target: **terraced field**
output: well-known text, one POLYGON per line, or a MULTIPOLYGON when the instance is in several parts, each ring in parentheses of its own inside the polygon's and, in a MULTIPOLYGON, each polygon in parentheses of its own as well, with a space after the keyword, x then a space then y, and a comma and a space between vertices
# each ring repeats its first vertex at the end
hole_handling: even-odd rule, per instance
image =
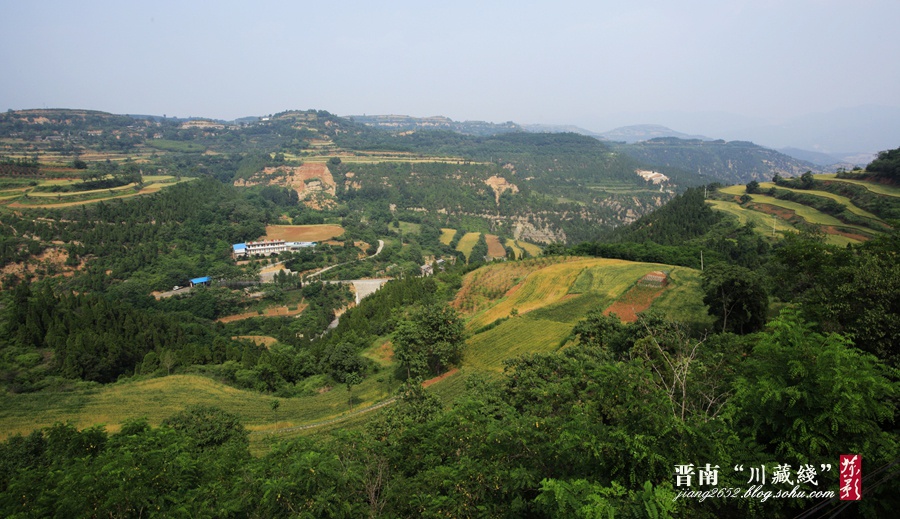
POLYGON ((69 179, 54 179, 42 180, 35 188, 20 188, 3 191, 0 195, 0 200, 12 208, 57 208, 81 205, 109 200, 127 198, 154 193, 165 187, 194 179, 186 178, 177 179, 173 176, 165 175, 149 175, 144 177, 144 185, 130 184, 113 188, 80 191, 67 191, 53 192, 41 189, 49 187, 64 185, 77 185, 77 181, 69 179))
MULTIPOLYGON (((650 271, 667 271, 672 282, 663 293, 678 290, 669 300, 685 300, 699 292, 699 279, 695 276, 686 275, 681 272, 694 272, 690 269, 657 264, 598 258, 563 258, 554 263, 545 265, 536 260, 527 267, 527 262, 511 263, 507 272, 507 265, 493 265, 467 275, 454 305, 467 317, 467 329, 476 330, 514 314, 523 315, 535 312, 537 317, 573 324, 591 308, 597 306, 606 307, 620 297, 650 271), (525 264, 516 272, 511 271, 515 266, 525 264)), ((695 295, 690 313, 698 312, 695 295)), ((706 315, 701 303, 700 313, 706 315)))
MULTIPOLYGON (((849 216, 844 219, 854 223, 849 223, 803 203, 781 199, 759 193, 750 195, 751 202, 747 204, 739 204, 731 200, 712 200, 712 205, 719 210, 737 216, 742 223, 753 222, 760 234, 770 235, 773 224, 773 215, 778 217, 774 222, 777 232, 795 231, 800 222, 819 227, 827 236, 827 242, 841 246, 867 240, 882 233, 889 225, 876 215, 857 206, 847 197, 820 190, 804 190, 780 187, 776 189, 814 197, 830 203, 836 202, 845 208, 846 213, 853 215, 853 220, 849 216)), ((738 185, 721 188, 719 192, 736 198, 746 194, 745 186, 738 185)), ((890 191, 892 187, 860 181, 851 182, 882 191, 890 191)), ((760 183, 760 189, 767 190, 775 185, 772 182, 760 183)), ((816 176, 820 181, 824 176, 816 176)))
POLYGON ((900 198, 900 187, 891 186, 867 181, 851 179, 841 179, 837 178, 836 174, 825 174, 821 175, 815 175, 816 180, 823 180, 847 183, 861 186, 874 193, 878 194, 900 198))

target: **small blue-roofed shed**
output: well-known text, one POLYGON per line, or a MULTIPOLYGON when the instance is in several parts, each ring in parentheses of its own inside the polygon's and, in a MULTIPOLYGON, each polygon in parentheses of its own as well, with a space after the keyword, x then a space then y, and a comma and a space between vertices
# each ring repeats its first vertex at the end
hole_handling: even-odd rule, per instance
POLYGON ((190 280, 190 284, 192 287, 195 286, 207 284, 211 283, 210 282, 210 277, 206 276, 208 277, 201 277, 195 278, 190 280))

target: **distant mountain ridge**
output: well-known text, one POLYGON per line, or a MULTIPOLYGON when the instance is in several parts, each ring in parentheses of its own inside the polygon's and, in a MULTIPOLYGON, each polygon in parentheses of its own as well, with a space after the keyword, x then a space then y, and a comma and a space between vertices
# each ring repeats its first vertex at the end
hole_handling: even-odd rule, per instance
POLYGON ((345 116, 349 120, 369 126, 381 129, 396 131, 439 130, 446 130, 469 135, 495 135, 505 133, 525 131, 523 127, 510 121, 503 123, 493 123, 481 121, 468 121, 458 122, 444 116, 418 117, 391 114, 393 115, 357 115, 345 116))
POLYGON ((643 124, 620 127, 610 131, 598 134, 606 140, 612 141, 625 142, 629 144, 659 138, 674 138, 690 140, 712 141, 712 138, 700 135, 691 135, 676 131, 665 126, 652 124, 643 124))
POLYGON ((787 177, 797 176, 807 171, 815 173, 824 172, 821 167, 811 162, 800 160, 777 151, 744 141, 735 141, 727 142, 723 140, 705 141, 698 139, 681 139, 673 137, 663 137, 629 144, 611 143, 614 149, 642 162, 654 165, 667 175, 670 170, 692 172, 714 181, 729 183, 744 183, 754 180, 761 181, 770 180, 775 173, 787 177))

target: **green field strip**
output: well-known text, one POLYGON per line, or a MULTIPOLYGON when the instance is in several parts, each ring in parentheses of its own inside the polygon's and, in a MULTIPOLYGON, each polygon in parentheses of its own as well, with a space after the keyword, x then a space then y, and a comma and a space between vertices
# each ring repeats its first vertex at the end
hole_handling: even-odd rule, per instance
POLYGON ((900 197, 900 187, 881 184, 874 182, 852 179, 837 178, 836 174, 824 174, 822 175, 815 175, 814 178, 818 180, 822 180, 852 184, 864 187, 865 188, 873 193, 894 197, 900 197))
MULTIPOLYGON (((249 431, 274 429, 271 405, 272 400, 279 400, 278 420, 282 428, 344 416, 351 412, 346 386, 336 386, 325 392, 312 396, 280 398, 253 391, 234 388, 200 375, 172 375, 172 376, 136 381, 127 381, 100 387, 64 392, 5 395, 0 398, 0 434, 3 438, 16 434, 27 434, 31 431, 58 423, 72 422, 80 429, 97 425, 105 425, 113 432, 125 421, 144 417, 153 425, 193 404, 216 406, 239 416, 249 431)), ((354 407, 367 407, 385 399, 388 392, 386 385, 374 376, 353 387, 354 407)))
POLYGON ((508 320, 494 328, 470 338, 464 351, 464 365, 478 370, 499 373, 503 372, 503 361, 523 354, 555 351, 563 339, 568 336, 572 329, 572 324, 533 318, 529 316, 520 316, 508 320))
MULTIPOLYGON (((750 223, 754 225, 754 229, 758 234, 766 236, 772 236, 773 219, 773 215, 751 209, 734 202, 719 200, 708 200, 714 209, 734 216, 738 218, 739 222, 743 225, 750 223)), ((796 228, 788 222, 782 219, 778 219, 775 225, 777 233, 782 233, 786 231, 798 232, 796 228)))
POLYGON ((668 272, 669 283, 666 289, 651 305, 651 310, 658 312, 675 321, 700 323, 712 325, 714 318, 708 315, 707 306, 703 301, 704 293, 702 289, 702 273, 698 270, 682 267, 672 267, 668 272))
POLYGON ((527 316, 534 319, 541 319, 574 325, 590 311, 596 309, 603 309, 607 307, 612 303, 611 299, 595 292, 585 294, 572 294, 560 302, 532 311, 527 316))
POLYGON ((34 197, 44 197, 48 198, 67 197, 76 197, 80 195, 88 195, 124 191, 129 189, 133 189, 138 185, 135 183, 129 183, 129 184, 112 188, 108 188, 80 191, 56 192, 29 192, 29 196, 34 197))

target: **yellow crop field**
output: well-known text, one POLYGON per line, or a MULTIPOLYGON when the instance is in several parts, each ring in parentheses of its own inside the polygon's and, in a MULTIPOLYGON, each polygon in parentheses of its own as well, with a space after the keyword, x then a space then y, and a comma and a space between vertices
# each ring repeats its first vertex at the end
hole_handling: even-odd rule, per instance
POLYGON ((468 274, 464 278, 462 286, 453 302, 453 306, 459 310, 465 315, 470 315, 476 313, 481 309, 494 305, 497 300, 503 297, 514 287, 532 273, 553 264, 570 260, 570 258, 556 257, 532 259, 517 262, 499 263, 493 263, 480 268, 468 274))
POLYGON ((442 233, 439 241, 445 245, 449 245, 457 232, 455 229, 445 228, 441 228, 442 233))
POLYGON ((475 232, 471 232, 465 234, 459 241, 457 245, 456 249, 464 254, 468 262, 468 260, 470 255, 474 247, 480 239, 481 233, 475 232))
POLYGON ((514 308, 520 314, 524 314, 536 309, 555 303, 567 295, 572 284, 585 268, 603 265, 612 266, 622 263, 629 263, 622 260, 617 260, 598 258, 574 258, 568 261, 551 265, 529 274, 523 281, 518 284, 494 305, 474 315, 467 324, 470 329, 477 329, 501 318, 509 316, 514 308))
POLYGON ((516 259, 521 259, 524 255, 524 249, 518 246, 517 241, 510 238, 508 238, 505 243, 506 247, 510 248, 512 249, 516 259))
POLYGON ((516 244, 528 252, 529 255, 533 257, 539 256, 543 252, 540 246, 530 243, 518 240, 516 240, 516 244))

